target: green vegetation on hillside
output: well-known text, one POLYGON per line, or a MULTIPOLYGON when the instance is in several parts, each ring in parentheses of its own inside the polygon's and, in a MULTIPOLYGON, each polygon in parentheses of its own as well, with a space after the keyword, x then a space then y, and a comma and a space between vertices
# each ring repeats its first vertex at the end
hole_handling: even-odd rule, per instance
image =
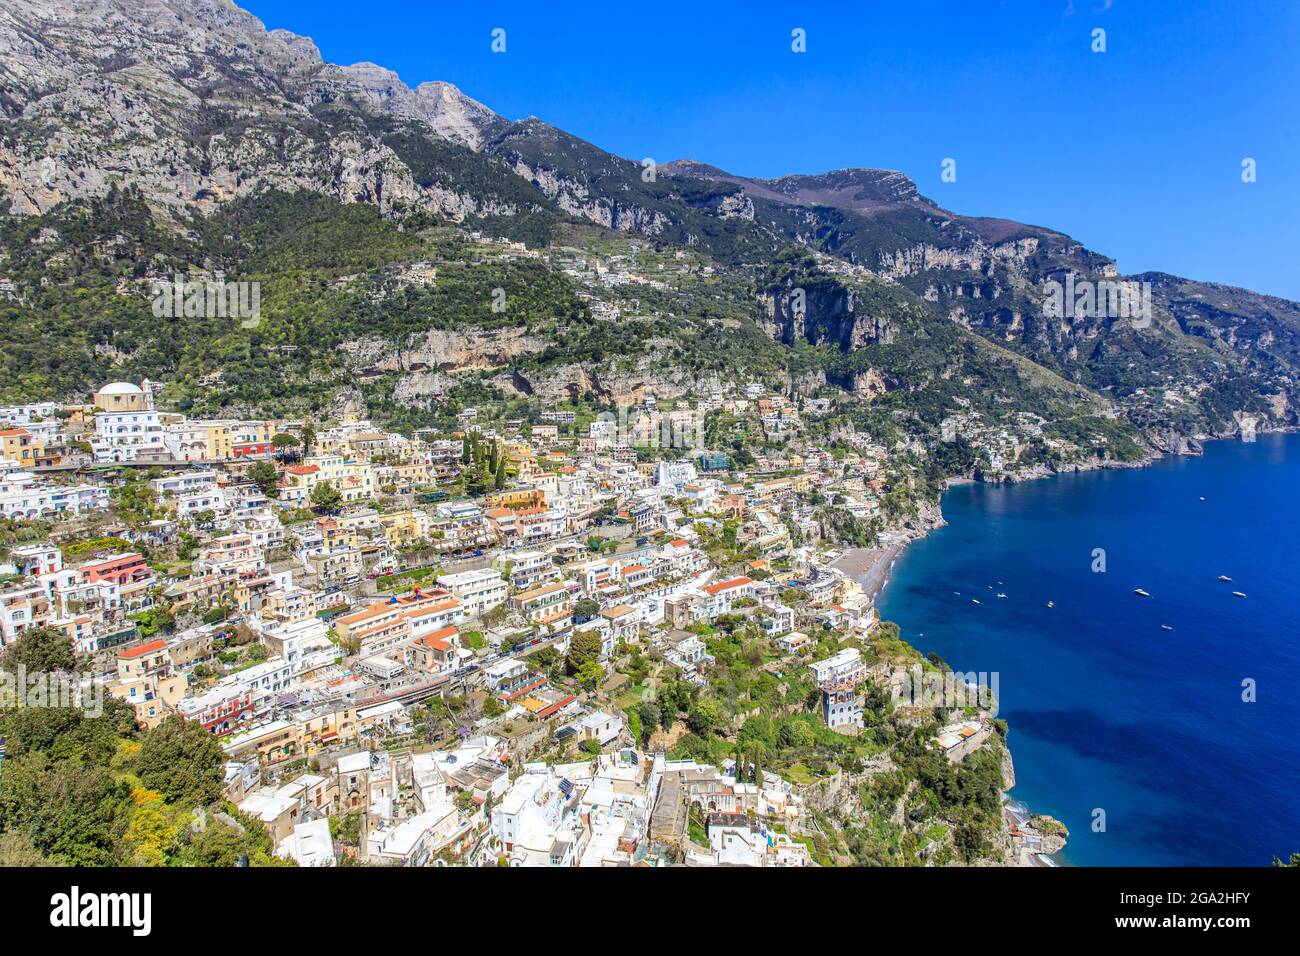
MULTIPOLYGON (((138 730, 132 706, 106 698, 100 715, 78 708, 33 707, 0 711, 0 736, 5 737, 8 754, 0 771, 0 865, 139 866, 233 866, 244 856, 254 865, 284 865, 272 855, 271 841, 261 824, 220 803, 225 755, 214 738, 198 724, 172 715, 153 730, 138 730)), ((68 668, 72 661, 71 641, 55 632, 32 628, 0 657, 0 666, 15 671, 20 662, 32 673, 68 668)))

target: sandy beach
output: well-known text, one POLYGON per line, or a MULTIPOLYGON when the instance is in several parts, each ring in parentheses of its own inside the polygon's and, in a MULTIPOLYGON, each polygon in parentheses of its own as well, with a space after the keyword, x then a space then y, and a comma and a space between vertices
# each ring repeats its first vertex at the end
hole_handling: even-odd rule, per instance
POLYGON ((876 601, 887 581, 893 562, 906 545, 908 541, 897 541, 884 548, 866 549, 849 549, 840 558, 835 561, 833 566, 847 574, 860 583, 872 600, 876 601))

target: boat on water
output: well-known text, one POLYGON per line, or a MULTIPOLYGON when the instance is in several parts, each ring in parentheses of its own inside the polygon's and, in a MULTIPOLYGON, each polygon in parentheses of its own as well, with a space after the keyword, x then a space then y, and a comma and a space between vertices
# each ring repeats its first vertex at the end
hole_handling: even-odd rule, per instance
POLYGON ((1046 604, 1047 609, 1048 608, 1054 608, 1054 601, 1049 600, 1046 604))
POLYGON ((1145 590, 1141 588, 1134 589, 1134 594, 1145 597, 1151 597, 1150 593, 1145 590))
POLYGON ((979 606, 981 603, 981 601, 973 598, 971 602, 979 606))
POLYGON ((1248 596, 1244 592, 1238 591, 1232 591, 1233 596, 1240 598, 1245 598, 1248 596))
POLYGON ((1166 624, 1161 624, 1160 626, 1163 630, 1172 631, 1175 629, 1171 626, 1166 624))
POLYGON ((996 596, 999 599, 1007 599, 1007 594, 1002 592, 998 592, 996 596))
POLYGON ((1222 582, 1231 582, 1232 578, 1228 576, 1224 575, 1218 576, 1218 580, 1222 582))

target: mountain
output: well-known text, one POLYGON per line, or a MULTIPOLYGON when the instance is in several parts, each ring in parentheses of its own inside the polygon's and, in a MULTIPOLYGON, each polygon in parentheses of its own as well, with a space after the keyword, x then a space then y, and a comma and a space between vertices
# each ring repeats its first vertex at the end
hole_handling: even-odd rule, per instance
POLYGON ((445 423, 461 407, 689 395, 702 384, 762 379, 787 390, 832 395, 836 411, 820 424, 826 440, 854 429, 931 443, 951 420, 1009 429, 1029 444, 1049 438, 1055 458, 1130 457, 1187 447, 1190 438, 1297 424, 1300 306, 1282 299, 1166 275, 1120 276, 1114 261, 1049 228, 945 211, 900 172, 865 168, 755 180, 687 159, 655 167, 616 156, 533 117, 512 122, 441 81, 410 87, 383 66, 326 64, 311 40, 264 24, 226 0, 6 0, 0 19, 0 273, 15 289, 0 305, 0 396, 10 399, 83 395, 105 379, 143 375, 167 382, 176 407, 216 412, 363 409, 390 422, 445 423), (264 319, 251 331, 213 325, 179 332, 150 313, 149 283, 181 272, 251 277, 262 283, 264 319), (1044 307, 1047 282, 1124 282, 1146 284, 1152 311, 1145 322, 1103 312, 1063 317, 1044 307), (626 283, 610 286, 608 264, 623 263, 626 283), (483 242, 483 236, 526 242, 526 251, 483 242), (491 307, 501 289, 509 308, 491 307))
POLYGON ((427 83, 412 91, 395 74, 369 63, 341 66, 324 63, 312 41, 281 30, 267 32, 257 18, 223 0, 168 2, 164 0, 13 0, 0 11, 0 105, 5 119, 4 144, 0 148, 0 185, 12 214, 37 214, 72 199, 103 195, 111 183, 135 185, 150 202, 175 214, 191 208, 206 212, 224 202, 273 187, 313 190, 345 202, 371 202, 387 213, 419 208, 458 217, 498 204, 491 191, 456 191, 439 182, 416 183, 410 168, 383 139, 383 124, 419 130, 447 144, 449 154, 471 153, 506 122, 446 83, 427 83), (361 118, 374 128, 335 123, 339 116, 361 118))
POLYGON ((1001 219, 965 217, 948 212, 918 193, 911 181, 894 171, 859 169, 767 180, 747 179, 691 160, 668 164, 668 172, 739 186, 755 205, 755 219, 804 246, 866 265, 873 273, 912 290, 956 322, 1070 380, 1124 400, 1130 418, 1149 428, 1169 425, 1181 434, 1235 432, 1242 417, 1287 426, 1296 424, 1298 304, 1232 287, 1202 283, 1155 273, 1120 278, 1114 261, 1091 251, 1061 232, 1001 219), (1076 316, 1065 322, 1044 315, 1041 290, 1045 282, 1072 274, 1096 282, 1121 279, 1151 286, 1154 313, 1148 330, 1106 317, 1076 316))

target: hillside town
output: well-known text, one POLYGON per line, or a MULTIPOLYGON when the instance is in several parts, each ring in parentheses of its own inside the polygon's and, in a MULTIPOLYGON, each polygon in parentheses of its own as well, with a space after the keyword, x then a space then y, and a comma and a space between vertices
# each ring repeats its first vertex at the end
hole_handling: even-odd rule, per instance
MULTIPOLYGON (((199 419, 159 409, 154 383, 106 383, 87 406, 44 403, 0 408, 0 643, 9 648, 33 628, 62 633, 73 642, 83 680, 130 706, 143 729, 180 716, 216 738, 225 756, 224 801, 265 828, 277 856, 301 865, 710 866, 830 866, 839 855, 823 838, 834 797, 816 763, 821 748, 850 752, 864 774, 889 769, 889 756, 866 742, 868 724, 937 708, 906 693, 911 672, 926 664, 880 619, 873 602, 885 564, 906 535, 879 529, 890 453, 872 444, 736 460, 699 442, 706 411, 752 417, 766 431, 797 425, 802 408, 757 384, 690 402, 644 403, 596 417, 558 406, 527 420, 495 421, 464 409, 454 432, 401 434, 349 417, 331 422, 199 419), (728 714, 717 703, 742 678, 754 686, 734 699, 781 701, 728 714), (845 522, 865 548, 845 548, 845 522)), ((956 766, 1000 735, 995 701, 982 697, 963 707, 944 700, 929 748, 956 766)), ((1008 813, 1004 855, 1038 866, 1045 834, 1008 813)), ((919 835, 921 856, 941 863, 955 854, 954 834, 935 824, 919 835)))

